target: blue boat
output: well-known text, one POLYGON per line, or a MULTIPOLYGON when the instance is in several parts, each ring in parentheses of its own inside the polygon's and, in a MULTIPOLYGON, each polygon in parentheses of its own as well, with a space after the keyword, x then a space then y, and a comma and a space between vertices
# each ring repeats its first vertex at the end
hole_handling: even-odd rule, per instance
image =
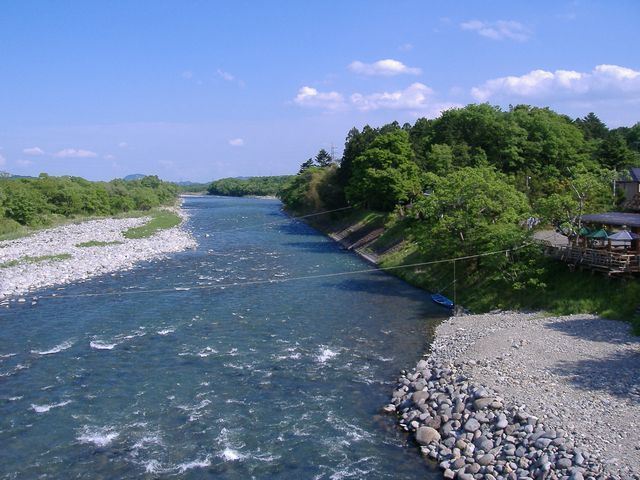
POLYGON ((436 303, 447 308, 451 309, 455 306, 454 305, 453 301, 446 297, 438 293, 436 293, 431 295, 432 300, 436 303))

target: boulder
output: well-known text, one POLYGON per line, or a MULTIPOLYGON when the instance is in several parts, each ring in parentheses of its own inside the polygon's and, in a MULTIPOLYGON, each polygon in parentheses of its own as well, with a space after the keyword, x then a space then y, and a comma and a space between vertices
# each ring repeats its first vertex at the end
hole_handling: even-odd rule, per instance
POLYGON ((418 428, 416 432, 416 440, 419 444, 423 445, 427 445, 431 443, 440 441, 441 437, 439 432, 433 428, 425 426, 418 428))

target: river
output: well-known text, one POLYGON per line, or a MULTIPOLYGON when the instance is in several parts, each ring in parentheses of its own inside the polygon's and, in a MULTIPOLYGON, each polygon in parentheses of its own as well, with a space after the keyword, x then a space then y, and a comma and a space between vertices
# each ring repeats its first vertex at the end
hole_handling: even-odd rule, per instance
POLYGON ((43 298, 36 303, 14 304, 0 313, 0 478, 154 478, 163 477, 240 479, 257 478, 335 479, 362 478, 416 479, 442 478, 437 469, 428 466, 394 424, 393 418, 379 413, 392 391, 399 369, 414 365, 426 346, 431 327, 447 313, 431 303, 428 295, 384 273, 362 273, 340 276, 315 276, 368 269, 369 265, 303 223, 286 218, 279 202, 269 200, 195 197, 186 199, 184 206, 190 215, 187 226, 198 240, 198 248, 119 273, 36 293, 43 298), (242 286, 255 280, 303 277, 313 278, 242 286))

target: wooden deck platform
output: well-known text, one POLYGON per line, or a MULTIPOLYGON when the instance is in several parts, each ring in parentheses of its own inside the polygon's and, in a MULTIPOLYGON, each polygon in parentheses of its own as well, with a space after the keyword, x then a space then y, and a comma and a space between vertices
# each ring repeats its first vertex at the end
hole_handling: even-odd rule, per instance
POLYGON ((580 267, 607 273, 611 276, 626 274, 635 274, 640 273, 640 254, 633 252, 624 252, 610 251, 606 249, 600 249, 588 248, 570 245, 561 246, 548 244, 544 244, 545 254, 553 258, 563 261, 568 264, 573 268, 580 267))

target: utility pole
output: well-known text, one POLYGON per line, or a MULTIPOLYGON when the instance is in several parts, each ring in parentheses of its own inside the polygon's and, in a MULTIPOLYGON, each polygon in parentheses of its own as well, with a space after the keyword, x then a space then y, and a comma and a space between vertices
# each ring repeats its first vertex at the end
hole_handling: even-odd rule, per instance
POLYGON ((456 314, 457 305, 456 284, 456 261, 454 258, 453 263, 453 292, 454 316, 458 316, 456 314))

